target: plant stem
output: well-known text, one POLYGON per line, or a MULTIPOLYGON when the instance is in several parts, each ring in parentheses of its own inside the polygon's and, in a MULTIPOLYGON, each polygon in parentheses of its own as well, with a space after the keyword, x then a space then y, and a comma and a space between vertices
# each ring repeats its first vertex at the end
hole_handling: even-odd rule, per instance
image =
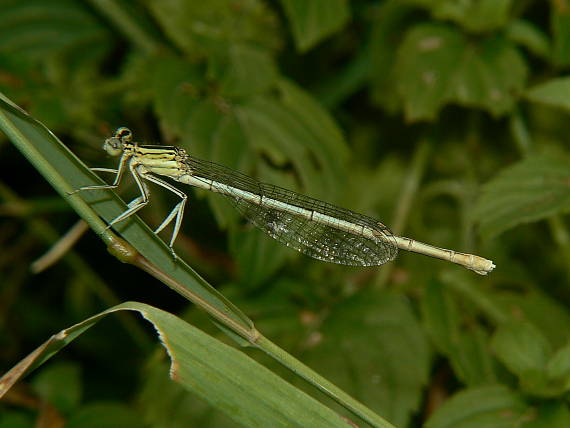
POLYGON ((386 428, 394 428, 394 426, 382 418, 370 409, 350 396, 332 383, 292 356, 263 336, 261 334, 253 345, 292 371, 351 412, 361 418, 373 427, 386 428))
MULTIPOLYGON (((392 219, 391 228, 392 232, 396 235, 401 235, 406 225, 414 198, 415 198, 420 183, 424 174, 431 150, 431 139, 425 138, 420 141, 415 150, 412 161, 410 170, 403 184, 401 195, 399 199, 392 219)), ((383 288, 386 283, 393 268, 394 264, 392 263, 383 267, 377 276, 375 282, 374 287, 383 288)))

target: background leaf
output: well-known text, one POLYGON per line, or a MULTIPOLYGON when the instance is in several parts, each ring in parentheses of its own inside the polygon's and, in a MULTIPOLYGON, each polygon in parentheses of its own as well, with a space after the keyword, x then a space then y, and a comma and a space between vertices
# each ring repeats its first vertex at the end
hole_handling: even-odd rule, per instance
POLYGON ((479 44, 470 44, 459 31, 447 26, 423 25, 410 30, 401 46, 396 67, 402 77, 399 89, 403 98, 407 119, 412 121, 433 119, 442 106, 448 102, 485 108, 495 115, 501 115, 510 110, 514 101, 513 94, 522 91, 526 76, 526 67, 515 47, 501 37, 491 38, 479 44))
POLYGON ((499 327, 493 339, 493 346, 498 355, 499 359, 515 374, 522 375, 528 372, 533 371, 539 372, 544 370, 551 351, 548 342, 532 324, 528 323, 513 323, 499 327))
POLYGON ((569 24, 570 26, 570 13, 565 2, 553 4, 550 17, 554 43, 553 50, 553 59, 556 64, 561 65, 566 65, 570 63, 569 46, 568 37, 570 33, 569 24))
POLYGON ((532 395, 544 397, 556 397, 568 390, 570 386, 570 352, 567 346, 563 347, 553 354, 550 344, 537 328, 527 322, 519 322, 500 326, 493 339, 493 346, 499 358, 506 367, 517 376, 523 390, 532 395))
POLYGON ((529 410, 522 397, 501 386, 487 386, 489 387, 473 388, 457 394, 448 401, 430 417, 426 427, 431 428, 461 428, 473 426, 497 427, 512 426, 518 422, 529 410))
MULTIPOLYGON (((570 390, 570 345, 566 345, 554 353, 547 366, 547 373, 548 377, 561 386, 561 390, 566 391, 570 390)), ((556 391, 557 395, 560 392, 556 391)))
POLYGON ((8 54, 15 53, 28 60, 37 61, 48 56, 70 54, 95 57, 102 56, 110 47, 110 35, 107 28, 80 2, 72 0, 56 0, 48 3, 36 0, 22 2, 11 0, 1 0, 0 7, 3 11, 0 21, 0 52, 8 54))
POLYGON ((513 20, 507 29, 507 32, 509 39, 527 48, 531 52, 536 55, 547 59, 551 54, 552 47, 547 35, 542 32, 538 27, 527 21, 523 20, 513 20))
POLYGON ((452 0, 443 0, 430 3, 420 0, 420 3, 424 3, 431 8, 433 14, 440 19, 447 19, 455 21, 468 30, 478 32, 487 31, 501 27, 507 23, 509 16, 510 10, 513 4, 513 0, 482 0, 475 2, 456 2, 452 0))
POLYGON ((350 17, 350 13, 347 0, 316 0, 311 2, 307 2, 300 0, 280 0, 290 22, 291 30, 293 34, 298 50, 303 52, 308 50, 325 38, 342 28, 346 23, 350 17))
POLYGON ((345 389, 366 402, 376 403, 376 410, 397 426, 403 426, 408 423, 411 409, 415 407, 420 397, 419 393, 426 379, 430 356, 425 337, 421 332, 407 302, 390 293, 370 291, 361 293, 346 301, 331 312, 316 334, 316 341, 304 355, 308 362, 345 389), (398 386, 393 385, 390 380, 395 378, 402 379, 398 386))
POLYGON ((375 102, 389 111, 395 111, 400 108, 401 101, 398 96, 397 88, 394 84, 396 73, 394 66, 397 56, 397 52, 394 48, 394 42, 401 43, 402 33, 405 29, 408 22, 413 22, 414 8, 407 4, 396 0, 390 0, 383 3, 375 13, 371 37, 371 53, 372 61, 370 74, 372 95, 375 102))
POLYGON ((276 80, 278 75, 276 66, 273 62, 271 57, 267 52, 247 45, 235 44, 230 48, 229 57, 229 63, 221 83, 222 87, 221 89, 222 93, 228 96, 233 97, 252 95, 266 90, 272 87, 276 80))
POLYGON ((207 3, 178 0, 166 0, 159 2, 150 1, 146 2, 154 16, 170 39, 181 49, 189 55, 204 55, 210 52, 218 52, 224 49, 228 41, 239 42, 255 42, 267 47, 275 47, 279 42, 274 31, 276 26, 274 14, 258 0, 249 0, 236 5, 230 0, 217 0, 207 3))
POLYGON ((496 378, 492 360, 488 354, 487 344, 488 338, 483 329, 477 327, 459 328, 465 324, 469 325, 469 318, 464 313, 462 317, 456 303, 441 283, 435 281, 431 281, 422 302, 423 316, 426 328, 439 351, 447 356, 458 377, 468 386, 475 386, 496 383, 496 378))
POLYGON ((480 224, 482 233, 488 236, 500 233, 519 224, 543 219, 553 214, 567 212, 570 208, 570 197, 568 191, 568 185, 570 177, 570 163, 564 159, 557 159, 546 157, 532 157, 506 169, 502 173, 485 185, 481 198, 478 203, 476 211, 476 217, 480 224))
POLYGON ((553 79, 533 87, 528 90, 526 96, 532 101, 570 110, 570 104, 568 101, 568 96, 570 93, 570 78, 560 78, 558 79, 553 79))

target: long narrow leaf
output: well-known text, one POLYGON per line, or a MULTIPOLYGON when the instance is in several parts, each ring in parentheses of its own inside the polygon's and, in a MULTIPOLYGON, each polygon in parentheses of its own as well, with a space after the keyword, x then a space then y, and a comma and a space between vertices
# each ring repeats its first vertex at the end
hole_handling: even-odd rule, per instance
POLYGON ((173 315, 148 305, 135 302, 127 302, 100 313, 56 334, 34 351, 0 379, 0 397, 18 380, 34 368, 44 362, 100 320, 117 311, 129 310, 138 312, 146 319, 153 324, 171 360, 170 376, 187 390, 195 393, 232 418, 247 427, 347 427, 347 422, 336 413, 282 379, 241 352, 220 342, 173 315))
MULTIPOLYGON (((38 170, 73 207, 100 235, 105 233, 105 224, 99 220, 99 216, 108 222, 127 209, 123 201, 112 191, 92 191, 71 195, 69 193, 82 186, 102 184, 102 180, 95 175, 54 135, 43 125, 24 112, 4 97, 0 98, 0 128, 38 170)), ((127 241, 141 254, 171 278, 186 287, 202 301, 206 302, 246 329, 252 329, 252 322, 239 310, 180 259, 174 261, 166 245, 139 219, 135 215, 122 223, 116 228, 127 241)))

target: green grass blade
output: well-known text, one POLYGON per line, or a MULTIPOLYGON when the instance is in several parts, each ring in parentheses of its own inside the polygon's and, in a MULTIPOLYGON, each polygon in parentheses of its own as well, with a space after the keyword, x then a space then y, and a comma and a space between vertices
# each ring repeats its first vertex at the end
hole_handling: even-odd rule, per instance
POLYGON ((345 427, 349 424, 336 413, 282 379, 241 352, 220 342, 173 315, 148 305, 135 302, 127 302, 96 315, 56 334, 34 351, 0 379, 0 397, 4 394, 15 382, 45 361, 107 315, 118 311, 127 310, 139 312, 144 318, 153 324, 171 360, 170 376, 187 390, 195 393, 215 407, 223 411, 237 422, 248 427, 345 427))
MULTIPOLYGON (((69 193, 82 186, 102 184, 101 179, 94 174, 52 133, 43 125, 31 117, 4 97, 0 95, 0 128, 38 170, 108 245, 114 243, 113 236, 106 228, 106 224, 100 218, 108 222, 126 209, 125 203, 112 191, 92 191, 71 195, 69 193)), ((183 293, 186 297, 195 295, 194 303, 200 305, 212 314, 212 310, 221 314, 221 322, 225 317, 230 319, 233 325, 238 325, 247 330, 253 330, 253 324, 245 315, 180 259, 174 261, 167 246, 139 219, 133 216, 116 227, 117 231, 142 255, 172 280, 186 288, 187 293, 183 293)))

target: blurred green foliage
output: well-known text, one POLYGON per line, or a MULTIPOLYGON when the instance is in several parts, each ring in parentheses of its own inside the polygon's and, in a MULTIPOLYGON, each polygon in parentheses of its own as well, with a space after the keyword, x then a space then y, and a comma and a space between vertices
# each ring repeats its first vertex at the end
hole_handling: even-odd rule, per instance
MULTIPOLYGON (((568 396, 570 385, 570 221, 570 152, 567 140, 570 103, 570 1, 436 0, 278 0, 158 0, 0 0, 0 90, 53 130, 90 166, 113 166, 99 151, 102 142, 117 126, 130 126, 139 140, 181 145, 192 153, 274 183, 377 217, 397 232, 435 245, 478 254, 493 260, 498 269, 485 278, 419 255, 401 254, 397 261, 375 270, 330 266, 301 256, 243 224, 222 199, 186 188, 192 195, 177 251, 255 321, 258 329, 397 426, 460 427, 570 427, 568 396)), ((60 264, 34 277, 27 266, 74 223, 75 217, 15 150, 2 138, 0 228, 0 343, 2 367, 7 369, 52 333, 120 300, 140 300, 181 312, 180 298, 161 291, 157 283, 108 257, 97 239, 88 236, 60 264)), ((105 413, 111 427, 114 406, 119 421, 134 410, 148 426, 232 426, 230 421, 155 374, 164 369, 157 357, 141 368, 154 334, 128 322, 98 327, 56 358, 67 362, 40 370, 23 396, 41 398, 68 420, 105 413)), ((1 405, 0 426, 32 426, 35 417, 47 418, 38 405, 15 397, 1 405)), ((175 200, 154 190, 152 204, 140 214, 150 225, 158 225, 175 200)), ((189 309, 189 320, 215 334, 204 316, 189 309)), ((303 389, 300 380, 259 358, 303 389)))

